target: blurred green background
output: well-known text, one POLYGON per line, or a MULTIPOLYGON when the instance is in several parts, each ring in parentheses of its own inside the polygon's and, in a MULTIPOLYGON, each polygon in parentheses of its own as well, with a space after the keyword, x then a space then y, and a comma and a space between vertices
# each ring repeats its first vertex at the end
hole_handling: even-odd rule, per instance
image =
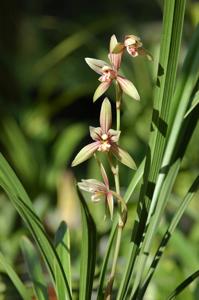
MULTIPOLYGON (((141 102, 137 103, 128 97, 124 98, 122 114, 122 132, 121 143, 134 157, 138 165, 144 157, 150 128, 151 111, 161 31, 163 1, 132 0, 120 1, 116 0, 102 1, 56 1, 50 0, 36 1, 30 0, 12 1, 0 0, 0 149, 16 172, 34 203, 36 211, 41 217, 51 237, 62 219, 67 221, 72 231, 72 257, 74 281, 78 281, 79 246, 81 235, 81 223, 78 203, 75 188, 75 181, 84 178, 95 178, 100 177, 93 159, 71 170, 70 164, 76 153, 90 140, 88 126, 98 126, 99 113, 101 100, 94 104, 92 102, 93 93, 98 84, 97 75, 85 64, 84 57, 91 57, 107 60, 107 55, 110 36, 115 33, 120 42, 126 34, 135 34, 141 37, 145 47, 154 55, 154 62, 152 63, 141 57, 134 59, 125 56, 122 71, 126 77, 134 82, 141 96, 141 102)), ((146 300, 162 299, 184 278, 197 268, 199 261, 199 228, 198 215, 199 205, 196 198, 190 206, 180 226, 172 240, 148 294, 146 300)), ((17 271, 27 280, 20 249, 20 236, 28 233, 6 196, 1 191, 0 196, 0 249, 16 267, 17 271)), ((172 200, 168 209, 168 214, 162 224, 163 228, 178 203, 192 182, 199 169, 199 158, 198 154, 199 132, 197 128, 186 154, 181 172, 175 185, 172 200)), ((199 19, 199 1, 188 1, 180 59, 181 66, 195 25, 199 19)), ((99 233, 99 267, 111 225, 108 220, 102 222, 104 211, 103 204, 95 205, 88 202, 96 222, 99 233)), ((134 219, 139 188, 129 204, 130 216, 123 238, 122 253, 125 257, 130 237, 130 232, 134 219)), ((13 288, 5 274, 0 273, 0 299, 13 299, 13 288)), ((199 286, 194 285, 180 296, 179 299, 199 299, 199 286)), ((121 165, 121 184, 124 191, 132 176, 132 172, 121 165)), ((107 94, 114 105, 114 92, 110 89, 107 94)), ((122 270, 125 261, 123 257, 120 262, 118 271, 122 270)), ((158 241, 154 241, 154 250, 158 241)))

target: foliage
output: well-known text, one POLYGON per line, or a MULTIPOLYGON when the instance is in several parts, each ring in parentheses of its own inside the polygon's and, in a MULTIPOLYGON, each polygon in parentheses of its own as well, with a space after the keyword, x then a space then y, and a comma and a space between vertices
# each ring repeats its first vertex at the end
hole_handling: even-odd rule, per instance
MULTIPOLYGON (((97 85, 90 71, 84 66, 83 57, 97 50, 97 56, 105 57, 105 50, 101 45, 101 32, 111 32, 118 22, 118 16, 105 21, 99 20, 86 26, 83 30, 75 29, 73 34, 65 38, 40 59, 42 48, 40 43, 45 39, 41 36, 33 41, 37 48, 33 63, 28 49, 24 47, 25 55, 24 64, 18 57, 14 71, 23 89, 22 106, 10 104, 2 108, 0 140, 3 154, 0 155, 0 185, 2 189, 0 196, 0 273, 0 299, 14 299, 12 289, 17 290, 19 299, 32 299, 33 295, 40 300, 49 299, 52 289, 56 294, 58 299, 103 299, 108 282, 117 240, 119 211, 114 213, 113 222, 108 218, 103 222, 104 210, 103 204, 92 204, 85 194, 76 193, 76 183, 69 168, 74 155, 87 141, 87 124, 97 124, 99 106, 90 104, 92 97, 91 93, 97 85), (31 99, 30 91, 36 92, 36 99, 31 99), (57 203, 53 200, 57 194, 57 203), (18 219, 19 214, 24 223, 18 219)), ((198 204, 196 200, 199 186, 197 144, 199 133, 197 125, 198 115, 199 49, 199 26, 192 30, 185 23, 186 29, 195 32, 181 44, 183 30, 186 0, 164 1, 162 30, 159 57, 156 48, 155 33, 150 35, 147 41, 150 49, 154 54, 154 62, 147 62, 142 56, 131 60, 127 56, 121 71, 129 78, 133 77, 141 98, 140 103, 134 102, 128 97, 124 98, 121 117, 121 130, 126 133, 121 137, 121 145, 133 155, 138 166, 136 171, 128 170, 124 167, 120 167, 121 193, 128 209, 128 219, 121 235, 121 244, 111 299, 175 299, 173 298, 192 300, 198 298, 198 271, 196 267, 199 261, 198 246, 198 204), (187 48, 183 63, 181 49, 187 48)), ((85 165, 74 171, 77 179, 84 177, 93 178, 100 178, 95 161, 91 158, 85 171, 85 165)), ((54 19, 45 19, 42 26, 52 26, 53 30, 59 27, 54 19)), ((36 28, 38 36, 42 34, 37 25, 32 26, 30 19, 26 31, 36 28)), ((126 27, 118 28, 118 32, 135 31, 128 23, 126 27)), ((109 98, 114 98, 110 87, 109 98)), ((106 168, 108 163, 100 156, 106 168)), ((111 190, 114 184, 110 179, 111 190)), ((4 94, 2 100, 7 100, 4 94)))

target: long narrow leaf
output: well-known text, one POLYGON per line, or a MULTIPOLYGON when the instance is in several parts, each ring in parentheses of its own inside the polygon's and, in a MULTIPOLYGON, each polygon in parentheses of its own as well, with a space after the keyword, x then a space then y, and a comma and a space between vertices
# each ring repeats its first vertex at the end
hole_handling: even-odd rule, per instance
POLYGON ((79 197, 81 206, 82 224, 82 239, 81 252, 80 275, 80 290, 79 299, 83 300, 84 299, 91 299, 92 289, 93 285, 95 268, 96 252, 96 228, 93 220, 86 203, 82 195, 79 192, 79 197))
POLYGON ((70 290, 72 295, 72 277, 71 270, 70 251, 70 236, 69 229, 67 225, 64 221, 62 221, 55 235, 55 244, 56 250, 60 259, 60 260, 62 263, 65 274, 68 279, 70 290))
POLYGON ((35 295, 36 295, 38 300, 48 300, 48 293, 46 284, 42 270, 39 258, 34 247, 28 238, 24 237, 21 244, 22 250, 28 267, 28 271, 35 291, 35 295))
POLYGON ((0 255, 0 264, 3 268, 11 280, 18 291, 23 300, 31 299, 30 293, 28 291, 26 287, 17 274, 10 264, 7 261, 5 257, 1 252, 0 255))
POLYGON ((103 299, 103 289, 107 267, 110 255, 114 240, 117 229, 117 221, 118 223, 117 217, 114 221, 112 229, 110 233, 107 248, 106 253, 102 264, 99 281, 98 292, 97 296, 97 300, 99 300, 103 299))
POLYGON ((146 264, 146 263, 155 234, 157 231, 158 226, 165 207, 169 199, 173 185, 178 173, 180 167, 181 161, 179 160, 175 162, 175 163, 170 169, 161 188, 160 194, 157 203, 155 207, 153 207, 151 203, 148 219, 151 221, 146 223, 149 224, 145 233, 145 236, 140 254, 138 260, 136 267, 137 271, 136 275, 136 279, 134 281, 134 287, 132 290, 132 298, 137 288, 138 290, 139 283, 141 280, 146 264))
POLYGON ((187 207, 192 199, 196 194, 198 192, 199 186, 199 176, 198 176, 193 183, 188 192, 182 201, 173 218, 167 230, 164 235, 155 255, 148 272, 145 278, 140 291, 139 298, 137 299, 142 299, 142 298, 155 271, 167 245, 174 231, 179 223, 180 220, 187 207))
POLYGON ((199 270, 196 271, 187 278, 169 295, 168 300, 172 300, 173 299, 179 294, 189 285, 197 278, 199 277, 199 270))
POLYGON ((64 273, 62 265, 56 252, 52 244, 49 240, 46 233, 40 220, 35 213, 31 202, 29 198, 15 174, 9 165, 0 153, 0 184, 7 194, 11 201, 14 206, 22 218, 25 222, 37 245, 42 255, 51 275, 53 283, 55 284, 54 263, 56 262, 59 275, 62 280, 62 288, 69 299, 72 299, 67 279, 64 273))

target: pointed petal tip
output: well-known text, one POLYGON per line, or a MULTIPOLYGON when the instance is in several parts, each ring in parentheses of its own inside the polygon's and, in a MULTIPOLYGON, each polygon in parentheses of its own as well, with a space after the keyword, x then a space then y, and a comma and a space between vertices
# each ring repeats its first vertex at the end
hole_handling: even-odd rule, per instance
POLYGON ((71 164, 71 167, 75 167, 76 165, 75 161, 73 160, 71 164))
POLYGON ((111 82, 105 82, 107 81, 103 82, 102 82, 97 88, 93 96, 93 102, 94 102, 105 93, 111 84, 111 82))

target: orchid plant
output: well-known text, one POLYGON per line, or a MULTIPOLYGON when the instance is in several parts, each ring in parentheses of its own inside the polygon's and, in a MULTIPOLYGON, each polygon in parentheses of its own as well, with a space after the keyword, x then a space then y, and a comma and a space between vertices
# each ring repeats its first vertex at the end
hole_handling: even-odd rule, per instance
POLYGON ((99 121, 100 121, 100 127, 90 127, 90 135, 93 140, 93 142, 87 145, 77 154, 72 163, 73 168, 93 156, 95 156, 99 166, 103 180, 103 183, 95 179, 83 179, 82 182, 78 183, 79 188, 92 194, 91 201, 98 202, 102 196, 107 200, 105 202, 108 206, 111 219, 113 218, 113 206, 114 208, 113 197, 118 201, 118 210, 119 214, 117 240, 114 254, 112 268, 105 292, 105 298, 108 299, 111 297, 120 245, 121 241, 122 230, 125 225, 127 216, 127 208, 125 202, 122 197, 120 191, 119 168, 118 161, 130 168, 136 170, 136 165, 133 159, 128 152, 119 146, 120 130, 120 112, 123 92, 135 100, 140 100, 140 97, 136 88, 130 80, 120 75, 119 71, 122 61, 125 47, 128 53, 133 57, 140 55, 145 55, 151 58, 146 50, 142 47, 142 43, 139 37, 132 35, 126 36, 123 43, 118 43, 116 36, 112 35, 110 42, 108 57, 111 64, 109 64, 102 60, 90 58, 85 58, 86 63, 88 64, 90 68, 100 75, 99 81, 101 82, 94 93, 93 100, 94 102, 105 93, 112 84, 115 83, 116 97, 116 129, 112 129, 112 110, 110 100, 106 97, 102 102, 99 121), (97 152, 102 152, 106 155, 115 180, 115 191, 110 190, 108 177, 107 177, 105 169, 101 161, 97 158, 96 158, 97 152), (112 157, 113 155, 117 160, 114 165, 112 157))
MULTIPOLYGON (((144 47, 140 38, 131 34, 125 36, 123 42, 119 42, 114 34, 111 38, 108 53, 109 64, 102 60, 90 58, 85 59, 90 68, 100 75, 99 79, 100 83, 93 95, 93 102, 102 100, 99 121, 100 127, 89 127, 92 141, 81 149, 72 162, 72 166, 75 167, 93 157, 99 169, 101 180, 94 178, 86 178, 77 183, 78 187, 78 197, 81 209, 82 233, 80 256, 77 264, 80 276, 72 276, 70 241, 70 230, 65 222, 61 222, 55 234, 54 244, 50 239, 40 218, 35 211, 33 204, 18 178, 2 154, 0 152, 0 186, 25 223, 35 243, 26 237, 22 242, 22 251, 27 265, 31 283, 31 287, 24 282, 17 273, 7 257, 0 250, 0 270, 7 274, 15 286, 23 300, 48 300, 51 294, 56 294, 56 300, 88 300, 92 299, 101 300, 125 300, 162 299, 162 291, 154 278, 152 289, 154 296, 149 287, 168 243, 191 200, 196 196, 199 188, 199 177, 198 175, 179 201, 172 191, 179 173, 183 158, 191 137, 196 128, 198 112, 199 52, 199 28, 197 28, 191 39, 182 69, 178 69, 178 57, 180 48, 185 11, 186 0, 166 0, 164 4, 164 11, 161 42, 154 98, 148 145, 142 163, 136 164, 130 153, 121 147, 120 140, 122 133, 120 123, 121 108, 125 94, 136 101, 140 100, 139 93, 131 80, 121 75, 121 67, 126 54, 135 59, 140 56, 152 61, 152 56, 144 47), (109 212, 107 218, 111 227, 108 236, 107 246, 102 255, 96 260, 98 249, 96 224, 85 199, 81 191, 87 192, 95 206, 100 200, 109 212), (125 193, 121 192, 120 182, 122 165, 129 168, 132 172, 132 178, 129 184, 127 182, 125 193), (127 205, 137 187, 139 191, 136 204, 137 211, 132 215, 127 205), (120 280, 116 280, 120 265, 119 254, 124 236, 128 236, 127 247, 122 248, 122 274, 120 280), (98 99, 107 92, 110 86, 115 87, 115 98, 110 100, 106 97, 98 99), (169 209, 169 220, 165 217, 167 210, 172 205, 172 214, 169 209), (130 226, 125 226, 128 218, 130 226), (43 270, 43 261, 47 268, 43 270), (116 115, 116 120, 112 120, 113 115, 116 115), (112 114, 114 108, 117 114, 112 114), (49 276, 45 276, 48 269, 49 276)), ((186 288, 194 280, 199 277, 199 270, 195 270, 180 284, 171 292, 169 287, 167 300, 172 300, 186 288)), ((182 238, 183 247, 178 247, 176 254, 179 259, 181 268, 188 253, 193 254, 194 269, 197 261, 197 251, 192 251, 192 247, 187 248, 182 238), (181 254, 184 259, 180 261, 181 254)), ((198 286, 196 284, 194 294, 188 293, 186 299, 196 299, 198 286)), ((178 232, 178 245, 184 234, 183 230, 178 232)), ((193 176, 198 168, 194 168, 193 176)), ((187 259, 186 266, 190 263, 187 259)))

